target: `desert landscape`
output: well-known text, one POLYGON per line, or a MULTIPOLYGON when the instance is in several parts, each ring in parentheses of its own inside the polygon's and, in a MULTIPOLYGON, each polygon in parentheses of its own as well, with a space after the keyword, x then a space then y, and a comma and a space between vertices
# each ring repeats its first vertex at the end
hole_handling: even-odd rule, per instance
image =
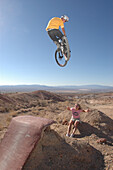
POLYGON ((73 93, 68 92, 58 93, 51 92, 42 90, 32 92, 24 92, 8 93, 0 94, 0 140, 2 141, 4 135, 7 131, 9 125, 12 119, 13 118, 18 116, 27 115, 46 118, 51 119, 55 121, 50 127, 44 130, 44 134, 41 138, 39 144, 35 148, 33 152, 24 166, 23 170, 51 169, 67 169, 88 170, 92 169, 103 170, 113 170, 113 92, 99 93, 77 93, 73 91, 73 93), (71 117, 71 112, 67 110, 67 107, 73 107, 75 103, 79 103, 83 109, 87 109, 91 110, 87 113, 81 113, 81 120, 82 122, 79 126, 74 138, 66 137, 66 134, 69 121, 71 117))

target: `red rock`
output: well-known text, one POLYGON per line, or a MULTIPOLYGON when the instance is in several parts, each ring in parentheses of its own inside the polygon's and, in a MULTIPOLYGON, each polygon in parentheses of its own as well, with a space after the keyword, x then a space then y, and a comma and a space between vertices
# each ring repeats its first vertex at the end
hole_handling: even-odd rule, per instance
POLYGON ((55 121, 44 118, 31 116, 20 116, 13 118, 7 131, 0 145, 0 170, 21 170, 27 159, 30 154, 41 137, 41 135, 42 129, 54 123, 54 122, 55 121))
POLYGON ((63 120, 62 125, 68 125, 68 121, 67 120, 63 120))
POLYGON ((97 140, 97 143, 101 143, 99 144, 106 143, 107 142, 106 138, 101 138, 97 140))

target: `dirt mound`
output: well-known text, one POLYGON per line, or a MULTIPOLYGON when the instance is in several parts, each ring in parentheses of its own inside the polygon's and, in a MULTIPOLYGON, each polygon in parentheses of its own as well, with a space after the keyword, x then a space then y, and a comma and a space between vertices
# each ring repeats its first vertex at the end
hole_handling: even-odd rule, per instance
POLYGON ((90 112, 88 113, 82 113, 81 116, 82 121, 87 123, 94 127, 98 128, 99 131, 100 129, 103 133, 107 134, 110 134, 110 132, 113 136, 113 120, 111 119, 103 113, 95 109, 90 112))
POLYGON ((43 100, 51 100, 55 102, 63 101, 67 100, 65 98, 60 95, 50 92, 41 90, 37 91, 35 91, 30 94, 33 94, 34 97, 37 97, 43 100))
POLYGON ((70 145, 63 139, 58 135, 58 133, 53 130, 49 128, 47 128, 44 132, 41 138, 41 139, 30 156, 23 169, 24 170, 33 170, 37 169, 41 170, 44 169, 48 170, 53 169, 73 169, 71 170, 78 169, 99 169, 103 167, 103 157, 101 153, 87 143, 82 141, 77 141, 70 139, 71 145, 70 145))

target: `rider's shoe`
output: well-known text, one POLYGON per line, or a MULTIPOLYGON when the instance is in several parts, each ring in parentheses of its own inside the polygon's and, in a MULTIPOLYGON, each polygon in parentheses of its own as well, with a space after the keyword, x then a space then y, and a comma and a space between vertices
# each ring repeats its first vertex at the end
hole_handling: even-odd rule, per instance
POLYGON ((73 138, 76 136, 73 134, 71 134, 70 137, 73 138))
POLYGON ((66 134, 66 137, 70 137, 70 135, 68 134, 66 134))

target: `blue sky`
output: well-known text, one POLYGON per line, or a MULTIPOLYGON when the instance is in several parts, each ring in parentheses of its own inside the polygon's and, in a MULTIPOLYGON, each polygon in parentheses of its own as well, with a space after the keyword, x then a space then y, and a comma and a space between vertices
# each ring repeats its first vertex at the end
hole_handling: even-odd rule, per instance
POLYGON ((52 85, 56 86, 59 85, 82 85, 93 84, 108 85, 113 86, 113 0, 72 0, 68 1, 64 0, 18 0, 0 0, 0 85, 30 84, 52 85), (45 29, 49 20, 55 16, 59 17, 64 14, 68 15, 70 19, 68 23, 65 23, 65 29, 70 46, 71 52, 71 58, 66 67, 62 68, 57 65, 55 61, 54 55, 56 47, 55 45, 49 37, 45 29))

